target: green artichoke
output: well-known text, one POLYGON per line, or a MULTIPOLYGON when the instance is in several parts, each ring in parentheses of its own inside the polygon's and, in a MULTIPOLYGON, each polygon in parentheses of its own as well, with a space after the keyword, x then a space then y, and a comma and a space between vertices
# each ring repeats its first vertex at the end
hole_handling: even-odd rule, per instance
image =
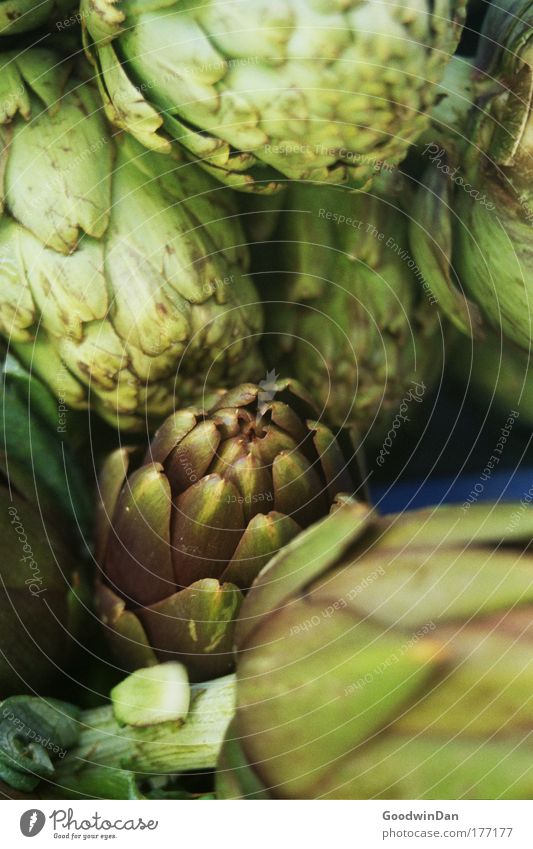
POLYGON ((266 315, 265 347, 268 364, 294 375, 309 391, 323 410, 327 421, 335 426, 355 425, 363 433, 378 421, 385 422, 413 390, 420 397, 442 365, 443 338, 439 330, 439 313, 408 249, 407 218, 400 209, 395 178, 381 176, 375 190, 366 194, 347 191, 336 187, 295 184, 290 187, 277 237, 266 247, 276 263, 270 276, 260 275, 266 315))
POLYGON ((457 44, 465 15, 464 0, 443 0, 438 5, 416 0, 377 5, 369 0, 281 0, 277 3, 218 0, 184 2, 161 0, 147 4, 133 0, 82 0, 81 11, 87 49, 96 67, 106 111, 112 122, 132 133, 144 146, 167 153, 175 140, 222 181, 242 189, 272 192, 280 178, 307 179, 338 183, 349 179, 358 187, 369 184, 377 162, 398 163, 426 125, 428 111, 435 98, 437 82, 457 44))
POLYGON ((262 371, 256 345, 262 326, 262 311, 247 271, 248 255, 231 192, 223 190, 202 171, 176 157, 168 158, 145 150, 128 135, 112 135, 102 116, 96 91, 78 75, 49 51, 35 49, 18 55, 5 53, 0 60, 0 144, 3 148, 0 232, 0 332, 9 338, 14 349, 69 407, 90 407, 122 428, 141 428, 165 416, 200 390, 204 381, 213 386, 259 377, 262 371))
POLYGON ((13 35, 36 29, 47 24, 59 31, 73 25, 79 21, 79 15, 73 11, 77 5, 76 0, 0 0, 0 36, 13 35))
POLYGON ((435 110, 433 138, 429 133, 422 160, 427 166, 413 207, 412 250, 441 307, 464 333, 475 333, 483 322, 502 331, 511 341, 529 351, 532 338, 530 318, 532 293, 533 243, 531 226, 533 222, 533 176, 531 134, 531 96, 533 11, 530 3, 522 1, 490 5, 474 69, 462 62, 463 82, 457 85, 458 68, 450 65, 449 106, 441 105, 435 110))
POLYGON ((532 489, 517 504, 475 505, 469 509, 447 506, 380 518, 363 506, 340 502, 332 514, 293 540, 262 572, 245 600, 236 629, 237 661, 237 713, 229 729, 219 765, 219 793, 222 798, 453 799, 531 799, 533 792, 533 762, 531 746, 533 663, 531 648, 533 589, 533 557, 529 548, 533 532, 532 489))
POLYGON ((233 622, 245 591, 271 556, 304 528, 326 513, 337 491, 352 492, 354 485, 332 432, 315 420, 316 412, 297 382, 269 380, 259 386, 245 384, 207 400, 204 408, 187 408, 172 415, 162 424, 140 465, 132 466, 132 453, 123 447, 109 457, 100 477, 100 501, 96 533, 98 559, 102 576, 98 591, 99 609, 117 659, 129 670, 169 660, 185 662, 193 679, 202 680, 226 673, 232 665, 233 622))

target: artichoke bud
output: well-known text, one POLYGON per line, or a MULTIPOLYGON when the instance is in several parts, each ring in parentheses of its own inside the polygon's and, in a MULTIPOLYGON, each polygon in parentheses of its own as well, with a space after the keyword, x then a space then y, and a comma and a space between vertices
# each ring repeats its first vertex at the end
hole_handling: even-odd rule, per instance
POLYGON ((171 660, 185 662, 194 681, 223 674, 231 668, 234 620, 242 600, 242 595, 271 556, 306 527, 327 513, 337 491, 353 493, 355 483, 333 434, 316 419, 316 411, 299 384, 270 375, 261 385, 243 384, 235 389, 216 393, 203 407, 184 409, 168 417, 157 432, 144 458, 136 461, 135 452, 122 448, 107 459, 100 478, 97 530, 97 557, 102 571, 98 594, 100 613, 118 661, 131 669, 171 660))
POLYGON ((39 376, 57 392, 57 368, 65 369, 65 397, 68 404, 80 408, 92 407, 106 419, 124 428, 138 429, 171 413, 177 401, 189 400, 202 378, 217 386, 259 376, 263 372, 257 342, 262 326, 262 310, 247 271, 249 260, 234 201, 211 178, 179 156, 163 157, 145 150, 133 138, 112 133, 104 119, 95 87, 87 79, 89 69, 60 61, 54 52, 36 48, 22 55, 4 54, 0 90, 9 142, 3 151, 0 230, 1 262, 0 332, 14 341, 21 359, 32 361, 39 376))
POLYGON ((519 503, 441 507, 383 517, 344 498, 330 515, 300 535, 272 559, 256 581, 244 603, 236 629, 237 661, 237 714, 228 731, 219 766, 219 795, 223 798, 334 798, 339 799, 530 798, 533 791, 530 733, 532 719, 531 690, 533 674, 531 651, 532 558, 529 549, 533 526, 530 493, 519 503))
POLYGON ((409 145, 425 128, 443 71, 459 40, 465 14, 464 0, 442 1, 436 14, 431 3, 399 2, 378 10, 372 2, 341 0, 337 2, 282 0, 276 3, 214 0, 184 4, 167 0, 145 4, 125 1, 118 9, 115 0, 82 0, 81 14, 85 46, 97 70, 100 89, 109 119, 150 149, 169 153, 177 144, 219 180, 241 190, 268 193, 277 190, 285 178, 337 183, 349 181, 359 189, 370 185, 378 161, 396 164, 405 157, 409 145))
POLYGON ((439 337, 439 317, 430 289, 425 285, 407 242, 407 220, 396 197, 400 175, 382 174, 376 181, 376 189, 363 195, 334 187, 299 184, 290 186, 277 235, 270 241, 268 261, 277 263, 261 285, 266 315, 265 347, 268 364, 297 377, 324 411, 326 420, 335 427, 352 426, 365 433, 378 423, 381 427, 393 416, 413 381, 430 385, 440 366, 442 341, 439 337))

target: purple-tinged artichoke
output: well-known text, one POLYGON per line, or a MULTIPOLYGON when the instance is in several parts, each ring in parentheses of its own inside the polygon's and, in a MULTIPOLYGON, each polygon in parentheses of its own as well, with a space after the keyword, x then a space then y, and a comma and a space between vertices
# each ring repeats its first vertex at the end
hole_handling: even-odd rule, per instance
POLYGON ((192 677, 201 680, 223 674, 232 667, 233 622, 245 591, 269 559, 301 530, 327 514, 336 492, 352 492, 354 487, 337 441, 329 429, 316 420, 316 411, 297 382, 270 380, 261 385, 245 384, 212 397, 203 408, 188 408, 171 415, 158 430, 143 460, 135 465, 133 452, 124 447, 108 457, 100 479, 100 502, 97 531, 97 555, 102 573, 98 594, 100 612, 119 662, 130 669, 176 659, 187 664, 192 677))

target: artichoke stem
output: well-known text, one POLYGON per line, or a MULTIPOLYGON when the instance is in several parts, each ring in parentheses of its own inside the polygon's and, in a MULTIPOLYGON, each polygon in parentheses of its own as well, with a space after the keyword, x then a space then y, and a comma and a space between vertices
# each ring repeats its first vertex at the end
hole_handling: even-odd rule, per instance
POLYGON ((231 675, 207 683, 191 685, 191 708, 184 724, 176 720, 146 727, 121 726, 116 722, 111 706, 84 711, 79 719, 83 728, 77 744, 57 766, 54 780, 56 784, 73 779, 83 771, 96 765, 112 768, 129 770, 139 774, 181 773, 201 769, 215 768, 227 727, 234 714, 235 700, 235 676, 231 675))

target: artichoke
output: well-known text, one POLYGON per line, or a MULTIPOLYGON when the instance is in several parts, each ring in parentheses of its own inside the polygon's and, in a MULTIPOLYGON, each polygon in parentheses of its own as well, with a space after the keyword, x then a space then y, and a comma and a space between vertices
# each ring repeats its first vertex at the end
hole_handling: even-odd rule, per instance
POLYGON ((413 252, 441 307, 464 333, 475 333, 483 323, 499 330, 511 341, 529 351, 532 338, 530 316, 531 312, 533 253, 533 178, 531 136, 531 98, 530 81, 533 70, 531 55, 533 14, 531 4, 523 1, 491 5, 486 18, 474 69, 464 62, 449 67, 450 80, 446 81, 448 106, 441 103, 435 111, 433 137, 428 135, 423 158, 426 168, 413 210, 412 241, 413 252))
POLYGON ((102 116, 96 91, 83 79, 84 67, 74 73, 50 51, 34 49, 18 55, 5 53, 0 60, 0 143, 3 148, 0 236, 0 332, 9 338, 14 349, 69 407, 91 407, 114 424, 133 429, 162 418, 174 409, 174 400, 185 404, 207 381, 212 387, 259 376, 262 371, 256 343, 262 327, 262 311, 247 273, 248 255, 231 192, 223 190, 199 169, 179 159, 148 152, 127 135, 112 135, 102 116))
POLYGON ((427 114, 435 98, 437 82, 457 44, 465 15, 465 1, 457 0, 435 4, 414 0, 377 5, 369 0, 281 0, 277 3, 218 0, 185 3, 162 0, 147 4, 133 0, 82 0, 81 11, 87 49, 94 62, 108 118, 150 148, 167 153, 176 141, 222 181, 242 189, 272 192, 280 178, 309 179, 337 183, 350 179, 358 188, 369 183, 377 162, 398 163, 427 124, 427 114))
MULTIPOLYGON (((409 251, 407 239, 407 219, 399 207, 397 178, 380 176, 375 190, 366 194, 346 191, 337 187, 296 184, 291 186, 277 236, 267 247, 276 264, 262 286, 266 315, 265 345, 268 363, 295 376, 312 394, 329 422, 335 426, 354 425, 364 433, 377 421, 384 423, 414 387, 430 385, 442 365, 443 338, 439 331, 439 313, 424 288, 419 269, 409 251)), ((417 397, 423 394, 423 389, 416 389, 417 397)))
POLYGON ((229 729, 219 765, 219 794, 222 798, 453 799, 530 799, 533 794, 533 763, 531 745, 533 666, 531 643, 533 591, 531 541, 533 533, 532 489, 517 504, 476 505, 467 510, 452 505, 379 518, 366 507, 341 500, 332 514, 293 540, 263 571, 245 600, 236 629, 237 661, 237 713, 229 729))
POLYGON ((117 660, 129 670, 171 660, 185 662, 194 680, 204 680, 224 673, 232 667, 233 622, 245 591, 270 557, 300 531, 326 513, 337 491, 351 492, 354 486, 339 446, 331 432, 316 419, 316 411, 296 381, 277 381, 271 376, 259 386, 247 383, 206 400, 204 407, 184 409, 171 415, 157 432, 143 460, 135 466, 133 453, 124 447, 109 456, 100 477, 100 500, 97 527, 97 556, 102 576, 98 589, 99 610, 117 660))
POLYGON ((0 0, 0 36, 13 35, 36 29, 47 24, 61 30, 79 21, 78 13, 72 14, 77 5, 76 0, 0 0))

